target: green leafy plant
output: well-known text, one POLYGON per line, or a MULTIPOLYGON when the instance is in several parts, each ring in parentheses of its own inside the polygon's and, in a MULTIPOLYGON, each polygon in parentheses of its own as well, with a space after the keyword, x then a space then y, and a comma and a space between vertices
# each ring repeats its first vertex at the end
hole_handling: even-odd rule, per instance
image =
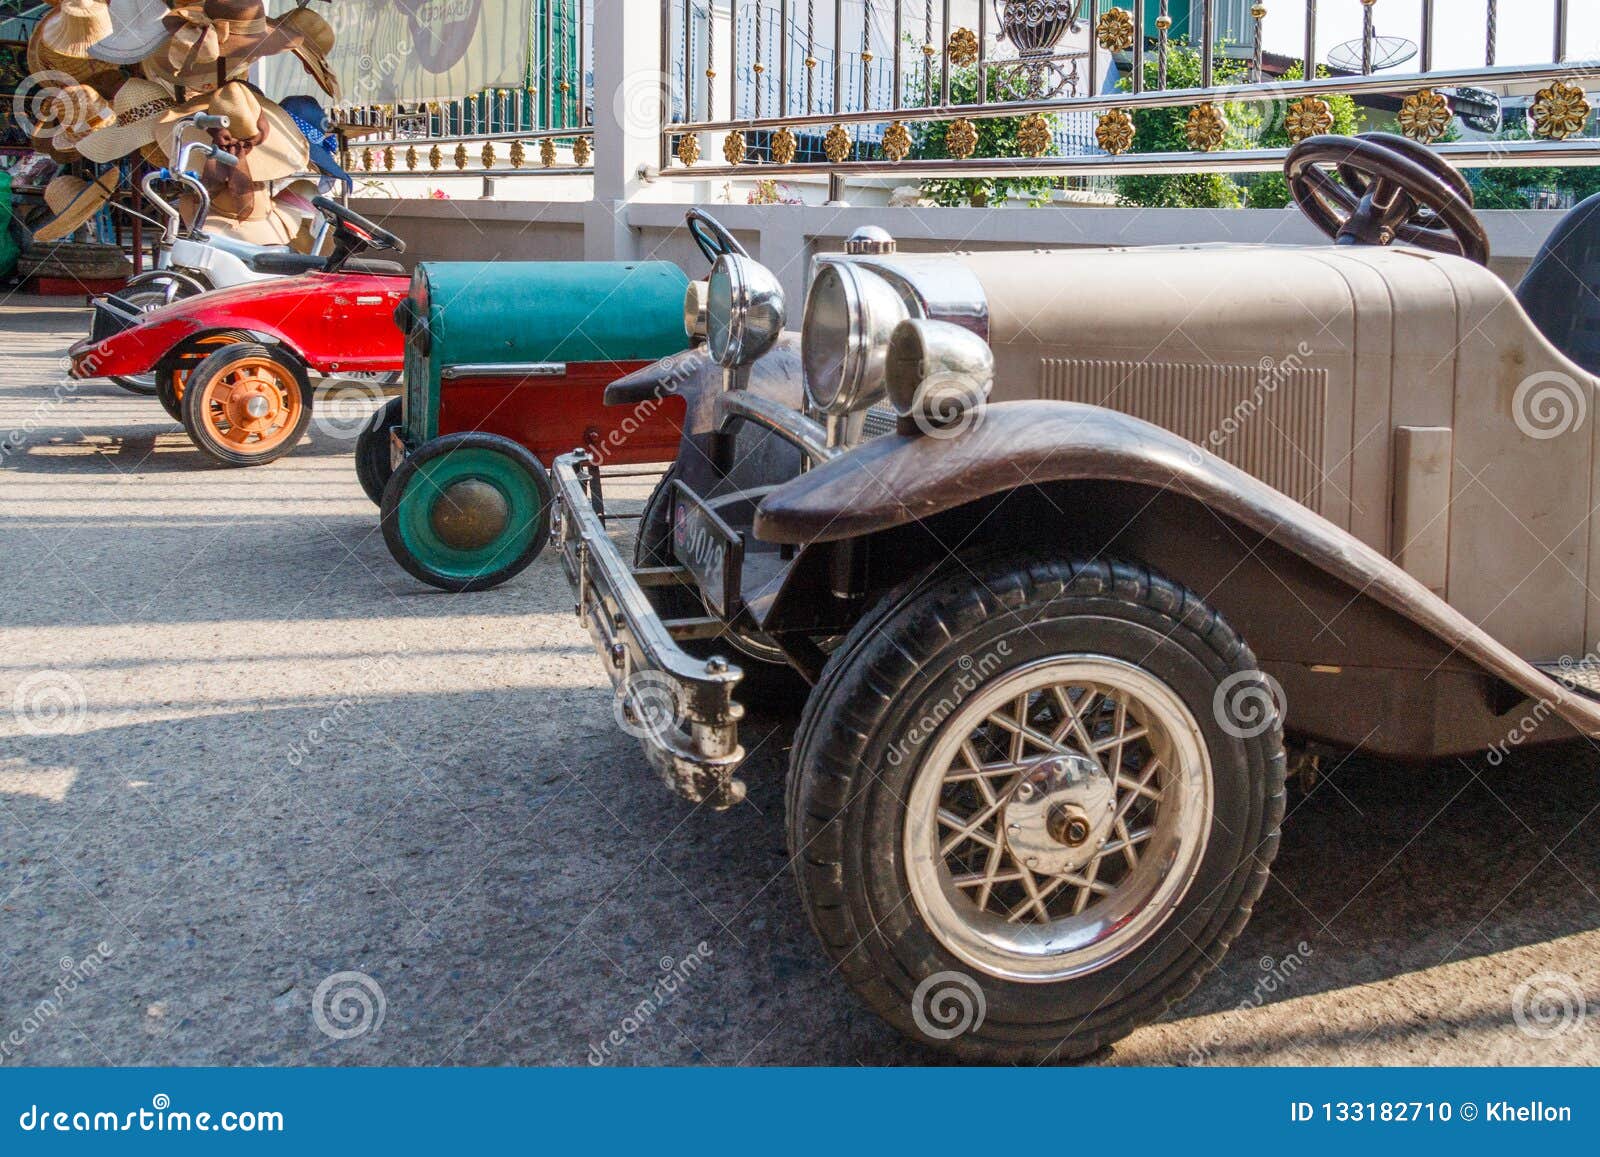
MULTIPOLYGON (((985 205, 1018 194, 1026 195, 1034 207, 1047 203, 1057 182, 1048 176, 998 176, 994 177, 922 180, 921 195, 942 206, 985 205)), ((973 121, 977 136, 974 157, 1025 157, 1017 139, 1023 118, 982 118, 973 121)), ((945 143, 946 124, 925 122, 909 126, 913 144, 911 156, 921 158, 949 158, 945 143)), ((1002 69, 990 69, 987 96, 990 102, 1028 99, 1026 78, 1017 73, 1002 69)), ((975 65, 950 69, 951 104, 972 104, 978 102, 978 70, 975 65)), ((906 103, 911 106, 926 102, 924 78, 920 77, 906 103)), ((1054 117, 1046 117, 1052 132, 1057 125, 1054 117)), ((934 73, 934 84, 938 85, 938 73, 934 73)))
MULTIPOLYGON (((1224 173, 1203 173, 1118 177, 1116 184, 1119 199, 1129 206, 1169 208, 1232 208, 1244 205, 1244 195, 1239 185, 1224 173)), ((1185 133, 1190 107, 1140 108, 1131 112, 1136 134, 1130 153, 1191 152, 1185 133)), ((1181 41, 1168 48, 1168 87, 1174 89, 1199 88, 1201 83, 1202 64, 1199 52, 1181 41)), ((1259 111, 1246 106, 1228 105, 1222 109, 1230 124, 1224 149, 1250 148, 1251 130, 1259 128, 1259 111)), ((1248 72, 1244 63, 1225 58, 1215 61, 1215 84, 1241 83, 1248 72)), ((1159 80, 1157 61, 1146 58, 1144 79, 1146 91, 1155 91, 1159 80)), ((1130 87, 1125 79, 1120 87, 1130 87)))
MULTIPOLYGON (((1286 178, 1279 172, 1252 174, 1241 178, 1251 208, 1283 208, 1291 202, 1286 178)), ((1363 130, 1359 126, 1361 115, 1353 98, 1344 94, 1330 94, 1322 98, 1328 105, 1333 118, 1333 125, 1327 132, 1338 135, 1353 135, 1363 130)), ((1287 148, 1292 144, 1285 120, 1286 113, 1293 100, 1281 100, 1273 106, 1271 121, 1261 131, 1256 146, 1263 148, 1287 148)), ((1282 78, 1286 83, 1304 79, 1304 64, 1299 62, 1283 74, 1282 78)), ((1319 66, 1319 77, 1332 76, 1327 68, 1319 66)))

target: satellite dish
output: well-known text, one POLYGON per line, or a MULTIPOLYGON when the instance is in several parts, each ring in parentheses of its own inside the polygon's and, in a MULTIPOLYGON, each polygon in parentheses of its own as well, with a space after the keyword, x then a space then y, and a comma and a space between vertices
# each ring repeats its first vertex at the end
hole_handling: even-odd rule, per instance
POLYGON ((1450 99, 1454 113, 1466 126, 1482 133, 1492 135, 1499 132, 1503 125, 1503 116, 1500 98, 1493 92, 1479 88, 1461 87, 1442 91, 1450 99))
MULTIPOLYGON (((1372 42, 1372 64, 1375 72, 1393 68, 1414 58, 1419 51, 1416 43, 1404 37, 1376 35, 1372 42)), ((1338 45, 1329 51, 1327 62, 1332 68, 1345 72, 1359 74, 1363 72, 1364 40, 1358 38, 1338 45)))

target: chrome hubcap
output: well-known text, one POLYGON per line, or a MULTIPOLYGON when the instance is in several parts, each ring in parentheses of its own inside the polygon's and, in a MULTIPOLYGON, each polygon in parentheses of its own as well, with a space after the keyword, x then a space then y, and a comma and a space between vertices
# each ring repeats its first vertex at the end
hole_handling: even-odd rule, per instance
POLYGON ((1202 861, 1209 829, 1213 785, 1209 759, 1198 725, 1182 700, 1154 675, 1120 660, 1092 654, 1044 659, 1002 675, 953 710, 925 747, 908 795, 904 847, 911 894, 930 931, 957 957, 988 974, 1016 980, 1058 980, 1103 968, 1150 938, 1177 907, 1202 861))

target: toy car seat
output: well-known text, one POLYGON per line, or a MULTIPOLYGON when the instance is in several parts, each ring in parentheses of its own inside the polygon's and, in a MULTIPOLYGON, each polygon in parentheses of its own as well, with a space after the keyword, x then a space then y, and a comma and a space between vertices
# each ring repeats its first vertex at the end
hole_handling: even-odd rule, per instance
POLYGON ((1540 331, 1565 355, 1592 374, 1600 375, 1600 193, 1581 202, 1563 219, 1545 243, 1515 295, 1540 331))

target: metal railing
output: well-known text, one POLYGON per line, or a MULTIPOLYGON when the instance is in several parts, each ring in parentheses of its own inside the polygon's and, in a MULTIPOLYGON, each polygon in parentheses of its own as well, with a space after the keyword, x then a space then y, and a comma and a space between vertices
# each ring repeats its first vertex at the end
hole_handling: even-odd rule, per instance
POLYGON ((592 172, 593 76, 593 0, 529 0, 530 56, 522 88, 491 88, 457 100, 335 106, 330 113, 344 147, 345 166, 353 175, 450 175, 465 176, 552 173, 567 175, 592 172))
POLYGON ((1237 106, 1273 106, 1292 143, 1333 123, 1328 97, 1341 94, 1394 112, 1400 129, 1463 167, 1600 165, 1588 90, 1600 77, 1600 60, 1568 60, 1573 4, 1567 0, 1544 3, 1552 18, 1550 61, 1527 65, 1499 64, 1502 18, 1525 27, 1538 0, 1519 0, 1516 10, 1485 0, 1482 61, 1435 66, 1443 4, 1422 0, 1413 72, 1388 68, 1397 38, 1379 36, 1385 0, 1122 0, 882 0, 702 0, 704 32, 695 32, 695 4, 665 0, 661 68, 683 95, 662 127, 659 172, 664 177, 810 173, 960 177, 1272 171, 1280 167, 1289 149, 1248 147, 1228 121, 1237 106), (1474 105, 1488 98, 1525 123, 1527 139, 1505 139, 1497 132, 1449 142, 1456 120, 1452 100, 1474 105), (1157 109, 1188 110, 1183 151, 1140 152, 1135 113, 1157 109), (977 156, 975 123, 996 117, 1019 122, 1016 156, 977 156), (1334 11, 1362 28, 1342 68, 1322 54, 1322 29, 1334 11), (844 61, 851 50, 867 61, 891 60, 888 85, 847 84, 844 61), (1094 146, 1069 152, 1056 145, 1056 128, 1071 117, 1092 120, 1094 146), (1267 34, 1288 21, 1299 59, 1266 52, 1267 34), (1173 74, 1197 60, 1199 84, 1173 86, 1173 74), (801 151, 802 137, 824 139, 822 159, 801 151), (777 37, 729 35, 748 25, 777 37), (721 138, 720 157, 703 156, 721 138), (763 81, 776 70, 776 89, 763 81))

